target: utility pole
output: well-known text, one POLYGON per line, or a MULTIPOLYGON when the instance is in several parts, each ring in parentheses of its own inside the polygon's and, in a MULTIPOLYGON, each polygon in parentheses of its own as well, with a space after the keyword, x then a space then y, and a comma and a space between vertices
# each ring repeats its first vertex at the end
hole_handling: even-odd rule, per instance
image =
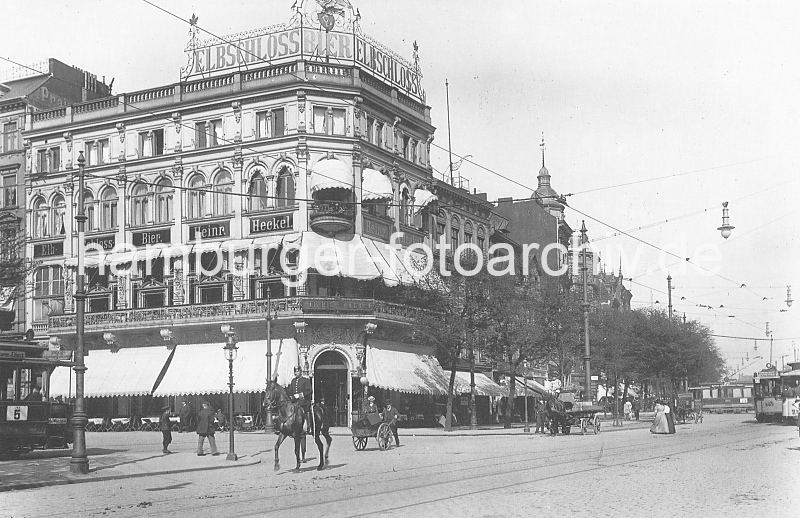
MULTIPOLYGON (((267 381, 268 384, 272 382, 272 369, 271 330, 272 313, 271 300, 271 290, 268 284, 267 287, 267 304, 266 327, 266 340, 267 344, 266 353, 266 370, 268 378, 267 381)), ((271 434, 273 431, 273 424, 272 413, 268 408, 265 418, 265 433, 271 434)))
POLYGON ((770 345, 769 364, 772 365, 773 343, 773 334, 771 328, 770 330, 769 322, 766 322, 765 333, 770 339, 770 345))
POLYGON ((446 78, 446 100, 447 114, 448 136, 448 148, 449 166, 450 184, 454 185, 453 171, 452 150, 451 138, 450 119, 449 91, 449 84, 446 78))
POLYGON ((670 323, 672 323, 673 312, 672 301, 672 289, 671 282, 672 280, 671 275, 668 274, 667 280, 668 286, 668 318, 670 323))
POLYGON ((84 171, 85 159, 81 150, 78 159, 79 190, 77 213, 75 220, 78 226, 77 233, 78 246, 77 257, 76 291, 74 297, 76 304, 76 340, 75 363, 74 369, 76 374, 75 401, 75 410, 72 417, 72 425, 74 436, 73 448, 70 463, 70 472, 77 474, 89 474, 89 462, 86 447, 86 436, 85 431, 88 420, 85 409, 84 390, 84 380, 86 368, 84 361, 84 336, 85 300, 86 296, 84 282, 85 223, 87 219, 84 204, 84 171))
POLYGON ((588 268, 586 256, 586 248, 588 240, 587 235, 587 230, 585 226, 585 221, 582 221, 581 236, 581 244, 583 259, 583 304, 582 304, 584 316, 584 344, 585 348, 584 353, 585 387, 584 399, 591 402, 591 372, 590 368, 591 364, 590 341, 589 336, 589 311, 587 273, 588 268))

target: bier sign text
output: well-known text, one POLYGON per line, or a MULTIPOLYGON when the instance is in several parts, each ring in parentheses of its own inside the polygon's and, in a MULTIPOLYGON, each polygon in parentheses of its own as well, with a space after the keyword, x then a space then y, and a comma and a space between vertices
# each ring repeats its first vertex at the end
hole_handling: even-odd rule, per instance
POLYGON ((34 245, 34 257, 42 257, 59 256, 63 255, 63 241, 60 242, 46 243, 34 245))
POLYGON ((280 216, 264 217, 250 218, 250 234, 266 233, 290 230, 293 228, 293 214, 285 214, 280 216))
POLYGON ((166 244, 171 242, 171 234, 170 229, 133 233, 132 237, 134 246, 142 246, 158 244, 162 243, 166 244))
POLYGON ((203 239, 203 240, 230 236, 230 222, 227 221, 215 223, 198 225, 193 225, 189 227, 189 240, 203 239))

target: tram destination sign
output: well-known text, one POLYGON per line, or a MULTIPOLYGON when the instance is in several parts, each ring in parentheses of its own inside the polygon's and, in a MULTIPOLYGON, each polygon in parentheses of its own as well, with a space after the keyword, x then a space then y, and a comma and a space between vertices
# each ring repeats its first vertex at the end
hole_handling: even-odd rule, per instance
POLYGON ((180 71, 183 79, 203 78, 232 70, 251 70, 256 66, 278 64, 300 57, 311 62, 317 61, 327 64, 345 65, 352 64, 398 88, 403 93, 424 104, 426 96, 421 84, 421 75, 408 61, 380 47, 360 34, 322 30, 306 27, 296 27, 289 29, 265 33, 251 32, 249 37, 219 40, 213 40, 207 45, 187 49, 188 66, 180 71))

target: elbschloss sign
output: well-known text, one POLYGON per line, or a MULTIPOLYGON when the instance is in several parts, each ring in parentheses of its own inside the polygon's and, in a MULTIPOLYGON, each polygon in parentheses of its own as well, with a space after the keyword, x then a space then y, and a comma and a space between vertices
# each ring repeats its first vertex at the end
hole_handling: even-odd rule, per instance
POLYGON ((325 61, 330 60, 338 65, 354 63, 366 72, 386 80, 417 101, 425 103, 425 93, 421 84, 421 76, 408 63, 380 48, 358 34, 321 30, 305 27, 298 27, 292 29, 263 34, 241 39, 216 42, 207 46, 187 50, 189 64, 183 78, 205 77, 214 72, 236 69, 252 69, 254 65, 265 65, 294 57, 302 57, 311 61, 325 61))
POLYGON ((285 214, 278 216, 274 216, 256 217, 250 218, 250 234, 255 234, 275 232, 290 230, 293 228, 293 214, 285 214))

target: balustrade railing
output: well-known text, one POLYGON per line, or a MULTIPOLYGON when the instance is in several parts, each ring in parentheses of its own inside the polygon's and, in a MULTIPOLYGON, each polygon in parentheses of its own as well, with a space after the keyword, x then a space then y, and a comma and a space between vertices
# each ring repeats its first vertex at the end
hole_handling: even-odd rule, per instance
MULTIPOLYGON (((128 327, 157 326, 162 324, 215 322, 221 320, 230 321, 260 319, 267 313, 267 300, 245 300, 225 303, 198 305, 181 305, 158 308, 130 309, 85 314, 85 326, 87 330, 102 330, 128 327)), ((400 321, 408 321, 416 319, 424 310, 406 305, 371 299, 340 297, 292 297, 271 300, 272 311, 278 318, 287 317, 291 318, 303 315, 334 315, 349 314, 372 315, 378 318, 400 321)), ((48 325, 40 324, 40 331, 59 332, 73 331, 76 323, 75 313, 49 317, 48 325)))

